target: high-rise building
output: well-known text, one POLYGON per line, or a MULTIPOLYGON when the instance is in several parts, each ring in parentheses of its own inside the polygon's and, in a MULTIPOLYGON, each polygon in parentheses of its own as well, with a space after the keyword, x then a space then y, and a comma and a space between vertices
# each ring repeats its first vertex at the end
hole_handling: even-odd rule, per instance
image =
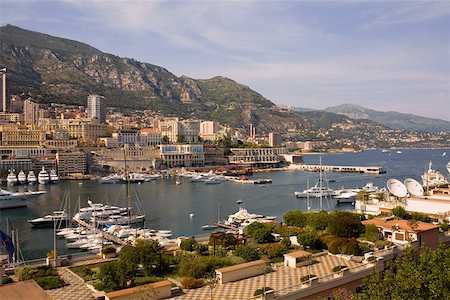
POLYGON ((26 125, 37 125, 38 123, 38 119, 40 118, 44 118, 44 114, 45 112, 44 110, 40 108, 39 104, 34 102, 30 100, 25 100, 24 105, 24 120, 26 125))
POLYGON ((257 137, 256 136, 256 127, 252 124, 248 124, 248 137, 253 138, 257 137))
POLYGON ((269 146, 273 147, 280 146, 282 141, 282 138, 280 134, 272 132, 270 132, 269 135, 269 146))
POLYGON ((88 96, 87 103, 87 117, 90 118, 96 118, 99 122, 100 123, 105 123, 106 121, 106 107, 105 98, 102 96, 94 94, 88 96))

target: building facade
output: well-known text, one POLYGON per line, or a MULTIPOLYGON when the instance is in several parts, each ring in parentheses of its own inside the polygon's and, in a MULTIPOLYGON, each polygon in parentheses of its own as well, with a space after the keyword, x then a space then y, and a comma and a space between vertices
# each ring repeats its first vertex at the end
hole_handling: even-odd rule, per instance
POLYGON ((93 118, 97 119, 100 123, 105 123, 106 121, 106 105, 105 98, 102 96, 94 94, 88 96, 87 101, 87 117, 89 118, 93 118))
POLYGON ((85 153, 80 151, 81 152, 58 152, 56 155, 56 161, 57 165, 58 175, 63 178, 68 177, 73 174, 85 174, 87 170, 87 157, 85 153))
POLYGON ((232 155, 229 156, 229 163, 239 165, 262 166, 276 166, 284 162, 282 154, 286 154, 286 148, 231 148, 232 155))
POLYGON ((168 167, 184 167, 199 166, 203 166, 205 162, 204 152, 203 149, 203 145, 199 144, 183 144, 181 145, 160 145, 161 157, 162 163, 168 167))

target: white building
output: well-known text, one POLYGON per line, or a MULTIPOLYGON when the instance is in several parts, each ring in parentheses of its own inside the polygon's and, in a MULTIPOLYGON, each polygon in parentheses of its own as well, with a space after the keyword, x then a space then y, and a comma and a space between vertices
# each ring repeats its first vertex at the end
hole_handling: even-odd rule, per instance
POLYGON ((204 166, 204 156, 203 145, 197 144, 183 144, 181 145, 160 145, 160 150, 162 162, 164 164, 168 167, 172 167, 183 166, 187 167, 194 166, 204 166))
POLYGON ((212 121, 204 121, 200 123, 200 137, 204 140, 208 140, 215 141, 217 138, 217 134, 219 130, 220 127, 218 122, 212 121))
POLYGON ((229 158, 229 164, 260 166, 275 166, 285 161, 282 155, 287 153, 286 148, 231 148, 232 155, 229 158))
POLYGON ((181 121, 177 118, 167 118, 159 122, 161 135, 163 138, 167 135, 169 142, 174 143, 180 142, 197 143, 200 132, 200 122, 198 121, 185 120, 181 121))
POLYGON ((96 118, 99 122, 100 123, 105 123, 106 119, 106 107, 105 98, 102 96, 94 94, 88 96, 87 103, 87 117, 90 118, 96 118))

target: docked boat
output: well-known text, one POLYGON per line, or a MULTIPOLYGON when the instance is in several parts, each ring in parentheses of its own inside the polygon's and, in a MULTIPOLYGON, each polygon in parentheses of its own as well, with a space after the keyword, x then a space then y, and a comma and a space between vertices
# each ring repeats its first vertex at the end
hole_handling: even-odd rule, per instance
POLYGON ((35 184, 37 181, 37 179, 33 171, 31 170, 30 170, 27 177, 27 180, 29 184, 35 184))
POLYGON ((146 174, 136 173, 129 173, 127 177, 126 175, 123 179, 124 182, 135 183, 142 183, 146 181, 146 177, 144 175, 146 174))
POLYGON ((8 185, 13 185, 17 184, 18 181, 14 170, 10 170, 10 173, 8 175, 6 180, 8 185))
POLYGON ((39 172, 38 176, 38 180, 39 184, 48 184, 50 179, 48 172, 46 171, 44 167, 41 168, 43 169, 39 172))
POLYGON ((18 175, 17 178, 19 183, 21 184, 25 184, 27 180, 27 179, 26 175, 23 170, 21 170, 18 175))
POLYGON ((450 173, 450 161, 449 161, 446 166, 447 172, 450 173))
POLYGON ((430 160, 428 170, 424 172, 424 173, 421 177, 423 182, 423 186, 425 187, 429 187, 441 185, 449 183, 447 179, 438 171, 432 169, 432 163, 430 160))
POLYGON ((127 208, 120 207, 116 206, 107 205, 99 203, 94 203, 90 200, 88 200, 88 207, 84 207, 79 209, 79 212, 75 214, 73 218, 77 220, 81 220, 86 221, 90 219, 90 218, 94 216, 97 218, 101 218, 106 217, 110 215, 119 214, 123 213, 127 211, 127 208))
POLYGON ((359 190, 347 189, 349 190, 341 190, 339 194, 338 195, 334 197, 336 199, 337 203, 351 203, 355 201, 357 195, 359 190))
POLYGON ((301 192, 296 191, 294 194, 297 198, 304 198, 311 197, 315 198, 326 197, 333 197, 337 195, 337 192, 332 189, 328 187, 320 186, 318 182, 316 185, 308 189, 304 190, 301 192))
POLYGON ((59 178, 55 169, 52 169, 50 172, 49 176, 50 180, 50 182, 55 183, 60 180, 59 179, 59 178))
POLYGON ((28 220, 28 223, 32 224, 34 226, 42 226, 40 227, 47 226, 53 226, 55 222, 58 225, 63 223, 64 227, 69 220, 70 219, 68 214, 64 211, 54 211, 52 214, 42 217, 30 220, 28 220))
POLYGON ((46 193, 45 191, 31 192, 16 192, 16 193, 0 189, 0 209, 4 209, 20 207, 25 207, 27 206, 27 202, 31 197, 40 195, 46 193))
POLYGON ((204 230, 213 230, 218 228, 218 225, 212 224, 208 225, 203 225, 202 228, 204 230))
POLYGON ((217 176, 213 176, 205 180, 204 181, 205 184, 219 184, 225 181, 225 180, 224 176, 220 175, 215 175, 217 176))
POLYGON ((122 181, 123 177, 121 175, 117 174, 113 174, 103 177, 100 178, 99 181, 102 184, 113 184, 120 183, 122 181))

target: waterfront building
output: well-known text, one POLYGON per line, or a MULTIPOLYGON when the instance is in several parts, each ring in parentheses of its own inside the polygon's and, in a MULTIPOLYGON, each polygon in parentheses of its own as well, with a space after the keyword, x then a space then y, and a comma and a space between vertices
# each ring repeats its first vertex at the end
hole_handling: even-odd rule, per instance
POLYGON ((228 160, 224 157, 224 149, 214 145, 205 144, 204 147, 204 161, 205 165, 223 165, 227 164, 228 160))
POLYGON ((205 164, 205 160, 203 148, 203 145, 197 144, 181 144, 177 145, 160 145, 161 157, 162 163, 169 168, 174 167, 183 166, 181 167, 202 166, 205 164))
POLYGON ((20 158, 8 158, 6 159, 0 159, 0 170, 6 171, 9 170, 23 170, 26 172, 33 169, 33 166, 32 161, 30 158, 26 159, 20 158))
POLYGON ((97 151, 93 151, 95 164, 102 166, 109 166, 117 171, 121 170, 125 170, 125 165, 127 166, 127 170, 139 172, 145 169, 157 168, 161 163, 161 158, 160 148, 151 146, 146 147, 134 146, 126 146, 128 147, 121 148, 101 149, 97 151))
POLYGON ((282 155, 287 153, 286 148, 232 148, 229 150, 233 153, 229 157, 229 163, 239 165, 262 166, 278 166, 285 161, 282 155))
POLYGON ((85 174, 87 170, 87 154, 81 151, 74 152, 58 152, 56 155, 57 169, 59 177, 68 177, 73 174, 85 174))
POLYGON ((105 123, 106 121, 106 105, 105 98, 102 96, 94 94, 92 94, 88 96, 87 101, 87 117, 90 118, 97 119, 99 123, 105 123))

